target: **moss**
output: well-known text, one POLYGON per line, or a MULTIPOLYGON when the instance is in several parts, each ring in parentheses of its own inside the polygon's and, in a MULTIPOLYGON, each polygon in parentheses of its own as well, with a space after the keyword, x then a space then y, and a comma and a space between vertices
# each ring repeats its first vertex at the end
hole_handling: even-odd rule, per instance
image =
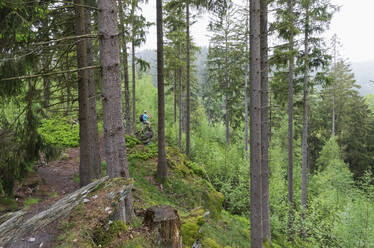
POLYGON ((40 201, 39 200, 38 198, 33 198, 31 197, 27 199, 24 203, 25 209, 27 209, 32 205, 36 204, 40 201))
POLYGON ((152 144, 142 149, 144 150, 131 150, 128 155, 128 158, 131 159, 137 159, 144 160, 144 161, 154 157, 157 156, 158 152, 158 149, 156 144, 152 144))
MULTIPOLYGON (((232 215, 225 211, 222 211, 220 217, 221 218, 213 218, 210 215, 202 228, 202 232, 204 233, 204 238, 210 238, 216 241, 216 243, 224 247, 228 246, 235 247, 249 247, 250 233, 250 224, 248 219, 240 216, 236 216, 232 215), (221 235, 224 233, 226 235, 221 235)), ((289 247, 287 246, 281 246, 284 247, 289 247)))
POLYGON ((108 225, 102 226, 97 227, 93 234, 93 239, 97 245, 106 247, 113 239, 116 235, 122 232, 126 232, 128 229, 127 225, 121 221, 118 220, 108 225))
POLYGON ((216 243, 216 241, 210 238, 205 238, 207 239, 203 239, 202 243, 202 247, 217 248, 222 248, 222 246, 220 246, 220 245, 216 243))
POLYGON ((199 233, 200 228, 205 222, 204 218, 201 216, 197 216, 191 217, 191 216, 185 219, 182 219, 182 224, 181 229, 183 240, 183 244, 187 246, 192 246, 195 240, 198 239, 202 239, 203 235, 202 233, 199 233))
POLYGON ((49 194, 49 197, 51 198, 55 198, 59 195, 58 194, 57 192, 53 192, 49 194))
POLYGON ((223 204, 224 198, 223 194, 219 192, 214 190, 209 190, 211 191, 205 191, 203 195, 205 202, 204 207, 210 210, 210 214, 214 217, 218 216, 221 213, 223 204))
POLYGON ((207 180, 208 178, 208 177, 205 171, 202 166, 197 164, 197 163, 191 161, 187 161, 186 164, 189 169, 191 169, 192 172, 196 175, 201 177, 202 178, 207 180))

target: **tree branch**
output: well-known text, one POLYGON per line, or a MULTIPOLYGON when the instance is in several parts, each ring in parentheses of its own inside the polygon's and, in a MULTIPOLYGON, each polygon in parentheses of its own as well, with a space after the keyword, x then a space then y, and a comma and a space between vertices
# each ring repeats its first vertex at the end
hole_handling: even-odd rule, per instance
POLYGON ((48 76, 58 74, 69 73, 76 72, 84 70, 88 70, 93 69, 100 68, 100 66, 87 66, 89 67, 84 67, 72 70, 68 70, 56 72, 47 73, 43 74, 39 74, 27 76, 23 76, 7 78, 1 79, 0 81, 5 81, 14 80, 25 79, 39 77, 48 76))

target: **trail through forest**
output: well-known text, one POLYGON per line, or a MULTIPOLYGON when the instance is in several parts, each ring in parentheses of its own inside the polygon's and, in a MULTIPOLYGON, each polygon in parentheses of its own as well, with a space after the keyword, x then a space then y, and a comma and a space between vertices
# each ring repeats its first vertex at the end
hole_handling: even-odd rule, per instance
MULTIPOLYGON (((58 160, 51 162, 47 165, 42 166, 37 169, 37 174, 40 178, 40 185, 37 186, 38 190, 30 196, 41 200, 36 204, 31 205, 27 212, 26 220, 47 209, 56 202, 68 194, 73 192, 79 188, 79 183, 74 178, 79 173, 79 160, 80 148, 69 148, 63 152, 62 157, 58 160)), ((59 220, 58 220, 40 230, 12 243, 4 248, 29 248, 52 247, 53 241, 58 237, 58 230, 59 220)), ((100 153, 103 153, 102 148, 100 153)))

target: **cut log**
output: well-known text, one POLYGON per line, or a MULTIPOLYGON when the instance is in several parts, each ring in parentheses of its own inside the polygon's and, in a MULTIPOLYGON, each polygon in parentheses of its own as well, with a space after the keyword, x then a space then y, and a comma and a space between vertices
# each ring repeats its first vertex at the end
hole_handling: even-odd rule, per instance
POLYGON ((147 209, 145 215, 144 220, 144 224, 150 228, 151 230, 155 230, 159 234, 160 238, 160 242, 162 243, 162 247, 173 248, 182 248, 181 224, 177 210, 169 206, 162 205, 160 206, 154 206, 147 209))
POLYGON ((22 211, 19 211, 12 214, 9 214, 7 220, 0 224, 0 247, 3 246, 10 241, 16 240, 29 234, 39 230, 43 227, 51 223, 61 217, 65 216, 70 213, 73 208, 80 204, 87 195, 89 193, 93 191, 106 180, 108 179, 108 177, 104 177, 83 187, 72 193, 66 196, 58 201, 48 209, 44 211, 37 214, 31 218, 26 220, 26 212, 22 211))

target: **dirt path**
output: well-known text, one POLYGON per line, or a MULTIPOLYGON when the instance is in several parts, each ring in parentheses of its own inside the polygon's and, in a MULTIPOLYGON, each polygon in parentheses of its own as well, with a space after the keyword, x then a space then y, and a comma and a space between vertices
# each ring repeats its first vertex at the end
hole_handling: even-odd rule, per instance
MULTIPOLYGON (((41 179, 41 183, 38 190, 31 196, 40 199, 40 202, 31 206, 28 210, 27 218, 30 218, 36 214, 47 209, 58 200, 70 193, 73 192, 79 188, 79 183, 74 181, 74 177, 79 171, 79 148, 68 148, 63 154, 61 159, 51 162, 46 166, 38 168, 37 173, 41 179)), ((57 221, 45 227, 41 230, 11 244, 4 247, 15 248, 29 248, 52 247, 52 242, 56 239, 58 225, 57 221)))

